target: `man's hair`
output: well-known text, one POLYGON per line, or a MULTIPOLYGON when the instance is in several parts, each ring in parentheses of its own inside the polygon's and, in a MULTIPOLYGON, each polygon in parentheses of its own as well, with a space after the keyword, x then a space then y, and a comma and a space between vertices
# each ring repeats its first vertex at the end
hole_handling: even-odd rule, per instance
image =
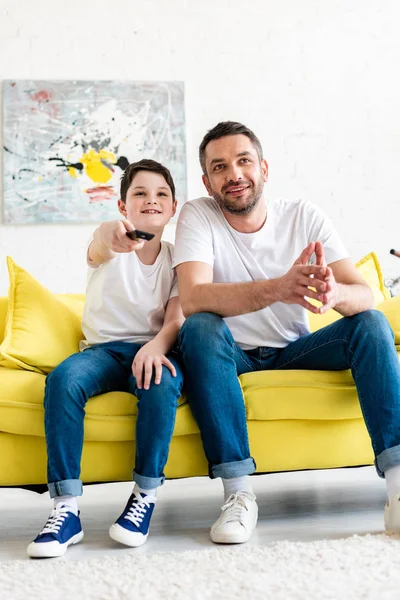
POLYGON ((132 163, 127 167, 123 174, 121 179, 120 192, 121 201, 125 203, 128 190, 136 174, 141 171, 147 171, 157 173, 163 176, 171 191, 173 200, 175 200, 175 185, 170 171, 164 166, 162 164, 150 159, 143 159, 138 162, 132 163))
POLYGON ((202 141, 199 148, 199 159, 204 174, 207 175, 205 160, 206 145, 213 140, 216 140, 226 136, 240 135, 244 135, 248 137, 256 149, 260 162, 263 158, 263 150, 260 141, 254 133, 254 132, 239 122, 225 121, 217 124, 217 125, 207 132, 202 141))

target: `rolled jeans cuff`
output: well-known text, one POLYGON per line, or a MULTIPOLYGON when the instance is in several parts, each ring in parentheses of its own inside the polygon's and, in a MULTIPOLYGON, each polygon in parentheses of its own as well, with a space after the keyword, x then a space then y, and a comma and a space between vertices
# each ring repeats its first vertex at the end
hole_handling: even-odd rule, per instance
POLYGON ((392 467, 400 465, 400 445, 399 445, 386 449, 380 454, 376 457, 375 462, 376 471, 381 478, 385 477, 384 473, 392 467))
POLYGON ((247 475, 254 473, 256 469, 256 464, 253 458, 250 457, 241 461, 237 461, 210 466, 209 471, 209 475, 211 479, 220 477, 225 479, 229 479, 247 475))
POLYGON ((133 481, 138 484, 139 487, 146 490, 154 489, 162 485, 165 480, 165 476, 154 478, 144 476, 137 474, 134 470, 133 475, 133 481))
POLYGON ((68 495, 75 496, 80 496, 83 494, 83 490, 82 481, 78 479, 73 479, 69 480, 65 480, 57 482, 48 483, 48 487, 49 493, 51 498, 68 495))

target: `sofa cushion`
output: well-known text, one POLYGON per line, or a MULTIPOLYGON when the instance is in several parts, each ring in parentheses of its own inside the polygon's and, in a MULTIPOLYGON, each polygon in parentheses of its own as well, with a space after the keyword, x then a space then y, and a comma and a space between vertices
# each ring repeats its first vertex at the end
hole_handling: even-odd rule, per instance
MULTIPOLYGON (((31 371, 18 369, 12 369, 0 367, 0 432, 43 437, 44 433, 44 415, 43 402, 45 382, 45 375, 31 371)), ((127 441, 135 439, 135 427, 137 412, 137 398, 131 394, 122 392, 107 393, 89 399, 86 406, 85 429, 85 440, 96 441, 127 441)), ((199 432, 185 398, 180 398, 175 428, 174 435, 187 435, 199 432)))
POLYGON ((247 420, 324 420, 335 420, 360 419, 362 416, 356 389, 350 370, 342 371, 279 370, 246 373, 239 377, 245 399, 247 420))
POLYGON ((371 288, 374 294, 375 303, 378 304, 385 300, 389 299, 391 296, 390 292, 385 286, 382 272, 379 261, 375 253, 371 252, 355 264, 358 270, 371 288))
POLYGON ((377 305, 376 309, 382 312, 386 316, 393 331, 395 337, 395 341, 396 345, 400 345, 400 296, 395 296, 377 305))
MULTIPOLYGON (((239 377, 244 395, 248 421, 280 420, 319 421, 358 419, 362 418, 356 390, 350 371, 265 371, 245 374, 239 377)), ((44 436, 44 421, 43 400, 45 376, 34 372, 20 370, 0 368, 0 431, 22 435, 44 436)), ((127 441, 135 439, 135 427, 137 412, 136 397, 130 394, 121 392, 114 392, 90 398, 86 406, 85 431, 85 440, 96 441, 127 441)), ((173 436, 196 434, 198 429, 187 402, 181 397, 173 436)))
POLYGON ((0 297, 0 344, 4 337, 4 335, 6 318, 8 303, 8 298, 6 297, 0 297))
POLYGON ((41 373, 48 373, 67 357, 79 350, 79 342, 82 338, 79 305, 83 304, 75 298, 66 298, 62 301, 39 283, 28 273, 17 265, 9 256, 7 260, 10 279, 7 314, 4 339, 0 346, 0 365, 12 368, 20 368, 41 373), (68 307, 65 302, 69 303, 68 307))

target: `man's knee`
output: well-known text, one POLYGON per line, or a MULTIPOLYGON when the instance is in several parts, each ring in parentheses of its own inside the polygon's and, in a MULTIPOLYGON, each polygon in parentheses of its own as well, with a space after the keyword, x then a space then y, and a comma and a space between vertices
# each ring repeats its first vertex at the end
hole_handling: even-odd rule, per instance
POLYGON ((188 317, 185 321, 180 331, 179 338, 179 344, 184 354, 190 348, 200 348, 204 353, 208 347, 212 349, 216 344, 229 342, 231 336, 230 332, 223 319, 223 318, 213 313, 205 312, 194 314, 188 317))
POLYGON ((196 313, 186 318, 180 331, 180 337, 187 337, 206 338, 210 335, 212 335, 224 328, 224 322, 221 317, 213 313, 205 312, 196 313))
POLYGON ((351 318, 354 323, 355 328, 357 328, 360 333, 378 338, 385 336, 389 336, 392 340, 393 336, 393 332, 385 315, 381 312, 377 310, 371 309, 359 313, 351 318))

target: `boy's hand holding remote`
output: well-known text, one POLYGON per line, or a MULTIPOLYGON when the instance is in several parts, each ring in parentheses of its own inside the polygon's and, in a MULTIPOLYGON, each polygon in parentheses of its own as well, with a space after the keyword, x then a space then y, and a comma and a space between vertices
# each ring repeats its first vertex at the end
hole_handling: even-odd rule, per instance
POLYGON ((127 232, 134 231, 133 225, 126 219, 104 222, 97 228, 94 234, 93 241, 89 248, 89 261, 96 264, 100 264, 115 257, 115 253, 125 253, 140 250, 144 245, 145 241, 140 239, 133 240, 128 237, 127 232))

